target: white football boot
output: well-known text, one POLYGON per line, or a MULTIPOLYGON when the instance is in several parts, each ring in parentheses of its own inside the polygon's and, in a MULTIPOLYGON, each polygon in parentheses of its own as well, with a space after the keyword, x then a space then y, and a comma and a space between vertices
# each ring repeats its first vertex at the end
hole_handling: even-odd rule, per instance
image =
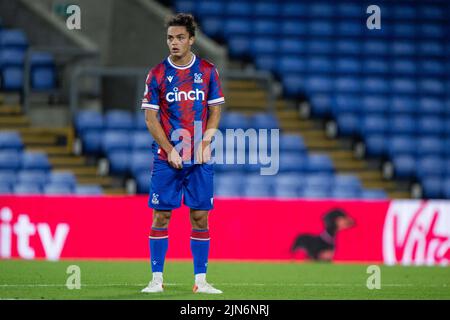
POLYGON ((205 281, 203 282, 199 282, 194 285, 193 290, 194 293, 217 294, 221 294, 223 293, 222 291, 215 288, 210 284, 205 281))
POLYGON ((148 286, 141 290, 142 293, 160 293, 164 291, 164 286, 162 282, 162 281, 155 280, 151 280, 148 285, 148 286))

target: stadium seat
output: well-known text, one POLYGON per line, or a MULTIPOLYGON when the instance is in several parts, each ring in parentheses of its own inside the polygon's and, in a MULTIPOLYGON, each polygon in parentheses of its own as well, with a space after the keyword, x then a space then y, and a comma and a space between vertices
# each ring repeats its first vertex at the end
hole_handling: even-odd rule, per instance
POLYGON ((117 174, 122 175, 128 173, 130 166, 131 162, 130 151, 128 150, 122 150, 116 149, 118 150, 109 151, 107 154, 107 158, 109 162, 109 172, 113 174, 117 174))
POLYGON ((221 17, 213 16, 206 17, 202 19, 201 28, 204 33, 209 36, 214 38, 218 38, 222 39, 223 37, 223 26, 222 19, 221 17))
POLYGON ((223 14, 225 8, 224 7, 224 3, 220 1, 202 1, 198 3, 196 10, 196 14, 201 17, 215 16, 219 16, 223 14))
POLYGON ((338 174, 334 176, 333 187, 335 190, 350 191, 360 191, 362 187, 361 182, 357 176, 356 175, 348 174, 338 174))
POLYGON ((306 147, 304 143, 303 139, 300 135, 296 134, 281 134, 279 142, 280 144, 280 150, 283 154, 283 152, 304 153, 306 152, 306 147))
POLYGON ((366 115, 368 116, 373 113, 380 114, 387 112, 389 109, 389 103, 388 99, 384 98, 383 96, 379 96, 375 95, 374 96, 370 95, 371 96, 364 96, 362 99, 362 112, 366 115))
POLYGON ((432 177, 424 177, 421 183, 422 189, 423 197, 427 198, 438 199, 443 197, 444 196, 443 191, 444 187, 442 178, 434 176, 430 176, 432 177))
POLYGON ((445 123, 444 122, 441 118, 437 117, 427 116, 423 116, 425 117, 421 117, 418 121, 418 128, 417 130, 423 135, 429 135, 440 136, 444 134, 445 126, 444 128, 445 123))
POLYGON ((147 131, 137 131, 133 133, 132 140, 132 149, 136 151, 145 151, 150 152, 152 149, 152 145, 154 141, 154 140, 151 134, 147 131))
POLYGON ((245 130, 250 127, 249 126, 249 122, 248 118, 244 114, 237 112, 226 112, 221 118, 221 120, 219 126, 220 129, 225 129, 230 128, 235 129, 240 128, 244 130, 245 130))
POLYGON ((15 131, 0 131, 0 151, 13 150, 19 151, 23 149, 23 143, 21 137, 19 133, 15 131))
POLYGON ((19 195, 37 195, 42 194, 42 188, 37 184, 23 183, 19 183, 14 186, 14 194, 19 195))
POLYGON ((377 115, 373 115, 373 116, 368 115, 363 119, 361 127, 361 132, 363 136, 372 135, 377 135, 375 134, 381 135, 385 134, 388 130, 389 129, 386 117, 377 115))
POLYGON ((0 170, 0 184, 10 186, 8 187, 12 187, 17 181, 17 179, 15 171, 11 170, 0 170))
POLYGON ((286 153, 279 157, 279 171, 282 172, 301 172, 305 170, 305 166, 306 158, 302 155, 295 153, 286 153))
POLYGON ((76 114, 75 119, 75 127, 78 134, 81 135, 88 130, 93 131, 101 131, 104 127, 104 122, 102 114, 96 111, 92 110, 84 110, 86 111, 81 111, 76 114))
POLYGON ((5 29, 0 32, 0 48, 5 48, 18 49, 24 51, 28 46, 28 42, 27 38, 25 34, 22 30, 18 29, 5 29))
POLYGON ((256 57, 260 55, 267 54, 276 54, 278 50, 278 45, 277 41, 273 38, 267 37, 257 37, 253 39, 252 39, 250 43, 250 51, 253 56, 256 57))
POLYGON ((366 134, 364 139, 365 143, 365 154, 370 157, 380 157, 386 153, 386 151, 388 143, 385 135, 377 134, 366 134))
MULTIPOLYGON (((377 58, 370 58, 372 59, 368 59, 363 62, 364 67, 363 70, 364 74, 369 75, 374 75, 381 76, 386 74, 389 70, 389 66, 388 62, 383 59, 377 58)), ((386 85, 383 83, 380 84, 380 80, 383 81, 383 79, 374 79, 375 81, 373 83, 369 82, 365 84, 366 87, 373 88, 372 90, 374 90, 379 86, 383 87, 383 90, 385 90, 384 86, 386 85)), ((373 54, 373 56, 377 56, 377 54, 373 54)))
POLYGON ((279 42, 279 51, 281 55, 298 55, 304 53, 305 53, 306 49, 305 47, 305 43, 300 41, 297 41, 296 38, 291 38, 285 37, 287 38, 282 38, 279 42))
POLYGON ((443 101, 439 99, 428 97, 424 97, 419 100, 418 106, 418 110, 417 110, 419 114, 424 115, 439 116, 445 114, 445 105, 443 101))
POLYGON ((330 192, 323 189, 317 189, 305 188, 301 193, 301 197, 308 199, 322 199, 331 198, 331 196, 330 192))
POLYGON ((257 35, 262 36, 275 36, 279 34, 280 25, 279 23, 275 21, 270 19, 266 19, 262 20, 259 19, 254 22, 254 30, 257 35))
POLYGON ((279 186, 274 189, 274 197, 281 199, 292 199, 299 198, 301 194, 298 189, 284 186, 279 186))
POLYGON ((31 71, 31 88, 36 91, 46 91, 55 89, 56 85, 56 82, 54 70, 51 68, 44 67, 42 68, 37 68, 31 71))
MULTIPOLYGON (((232 17, 230 16, 237 17, 247 17, 253 14, 253 9, 250 3, 246 2, 238 1, 229 1, 231 2, 227 2, 225 11, 227 16, 232 17)), ((189 11, 185 11, 183 12, 187 12, 189 11)))
POLYGON ((444 181, 443 188, 443 195, 445 199, 450 199, 450 179, 448 179, 444 181))
POLYGON ((315 95, 311 95, 310 99, 311 105, 311 113, 314 115, 324 117, 330 115, 331 111, 332 99, 329 95, 325 94, 313 94, 315 95))
POLYGON ((120 151, 126 151, 131 149, 131 142, 128 134, 120 131, 107 131, 103 133, 102 142, 102 149, 105 154, 115 151, 119 150, 120 151))
POLYGON ((49 183, 52 184, 58 184, 62 185, 62 184, 66 185, 71 189, 75 188, 77 181, 75 174, 71 171, 54 171, 49 174, 49 183))
POLYGON ((359 190, 347 190, 337 189, 333 189, 330 194, 330 198, 337 199, 358 199, 360 196, 361 191, 359 190))
POLYGON ((51 183, 44 186, 43 193, 47 195, 69 195, 73 194, 73 189, 70 185, 63 183, 51 183))
POLYGON ((32 169, 39 170, 47 171, 51 169, 51 166, 46 153, 42 152, 32 152, 28 151, 23 153, 22 166, 23 169, 32 170, 32 169))
POLYGON ((405 155, 402 155, 394 157, 392 161, 394 169, 394 175, 396 178, 403 179, 412 178, 416 169, 416 162, 413 156, 405 155))
POLYGON ((388 197, 385 191, 381 189, 363 189, 361 193, 360 198, 365 199, 373 199, 371 200, 378 199, 387 199, 388 197))
POLYGON ((446 170, 445 163, 441 158, 433 156, 427 156, 423 157, 417 161, 417 166, 416 171, 418 179, 423 179, 427 177, 441 177, 445 175, 446 170))
POLYGON ((400 116, 396 116, 389 118, 389 123, 390 133, 393 135, 412 135, 416 134, 416 122, 414 118, 410 116, 404 115, 398 115, 400 116))
MULTIPOLYGON (((251 30, 253 30, 253 29, 249 20, 245 18, 232 18, 226 20, 224 26, 224 34, 225 38, 229 39, 232 36, 241 35, 245 35, 250 34, 251 30)), ((231 48, 231 45, 228 46, 231 48)))
POLYGON ((401 136, 393 136, 388 142, 388 153, 390 157, 396 157, 394 156, 404 155, 415 156, 417 151, 417 145, 416 141, 413 137, 401 136))
POLYGON ((308 33, 307 26, 303 21, 289 20, 283 20, 281 24, 281 32, 283 36, 294 37, 298 37, 306 35, 308 33))
POLYGON ((5 195, 9 195, 13 194, 13 190, 11 186, 7 184, 4 184, 0 179, 0 195, 5 196, 5 195))
POLYGON ((249 119, 249 123, 251 124, 251 127, 257 130, 262 129, 274 129, 279 128, 278 120, 277 119, 274 115, 266 113, 258 113, 251 115, 249 119))
POLYGON ((338 133, 341 136, 349 136, 354 134, 358 132, 360 132, 360 121, 359 117, 351 113, 347 113, 349 114, 340 114, 337 118, 336 123, 337 121, 338 133))
POLYGON ((131 154, 131 158, 129 166, 130 167, 130 171, 133 177, 136 177, 143 172, 149 172, 152 170, 153 166, 153 158, 154 160, 153 154, 147 151, 135 151, 131 154))
POLYGON ((441 139, 432 137, 422 137, 417 140, 417 149, 419 153, 423 156, 444 156, 445 150, 445 146, 441 139))
POLYGON ((247 185, 244 189, 243 191, 244 197, 251 198, 268 198, 273 197, 273 194, 271 186, 262 184, 258 184, 254 185, 253 184, 251 185, 247 185))
POLYGON ((362 50, 361 45, 359 42, 351 40, 337 40, 336 43, 336 47, 335 49, 337 54, 342 55, 358 55, 360 54, 362 50))
POLYGON ((390 105, 389 112, 393 115, 411 115, 417 112, 417 101, 414 99, 410 97, 406 96, 397 96, 397 95, 392 97, 390 105))
POLYGON ((25 55, 24 51, 16 49, 4 49, 0 50, 0 70, 1 70, 7 67, 18 67, 23 68, 25 55))
POLYGON ((1 78, 2 82, 1 84, 1 88, 6 91, 20 91, 23 87, 24 82, 24 78, 23 69, 20 67, 5 67, 1 72, 1 78))
POLYGON ((77 195, 81 195, 85 196, 89 195, 90 196, 103 195, 103 191, 100 185, 77 185, 75 189, 75 194, 77 195))
POLYGON ((22 161, 22 157, 23 155, 21 151, 15 150, 8 150, 4 151, 0 150, 0 170, 17 170, 21 167, 22 161))
POLYGON ((248 57, 251 45, 250 44, 250 40, 248 37, 240 35, 231 35, 229 36, 228 45, 229 43, 228 48, 229 53, 232 58, 246 58, 248 57))
POLYGON ((130 112, 121 110, 112 110, 105 113, 104 120, 105 128, 108 130, 130 130, 134 129, 134 123, 132 114, 130 112))
POLYGON ((103 133, 99 131, 88 131, 83 133, 81 137, 83 153, 90 155, 98 155, 101 153, 102 149, 102 143, 103 133))
POLYGON ((40 170, 21 170, 17 175, 17 183, 22 184, 35 184, 39 186, 39 187, 43 187, 49 180, 49 177, 48 172, 40 170))

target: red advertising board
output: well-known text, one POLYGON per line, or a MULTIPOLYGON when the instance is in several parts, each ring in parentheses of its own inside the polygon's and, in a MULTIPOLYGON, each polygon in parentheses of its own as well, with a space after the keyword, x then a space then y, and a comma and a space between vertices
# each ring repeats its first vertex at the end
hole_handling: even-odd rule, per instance
MULTIPOLYGON (((219 199, 215 200, 215 208, 210 212, 211 259, 280 260, 302 259, 306 257, 304 249, 295 254, 290 250, 299 235, 309 234, 309 242, 325 245, 336 262, 362 262, 396 264, 437 264, 446 265, 450 259, 450 202, 438 201, 325 201, 258 199, 219 199), (337 209, 353 222, 340 230, 329 226, 336 223, 331 213, 337 209)), ((147 207, 147 196, 61 197, 48 197, 44 196, 22 197, 0 197, 0 257, 32 259, 41 258, 52 260, 65 259, 146 259, 149 254, 148 236, 151 223, 152 211, 147 207)), ((189 246, 190 227, 188 207, 174 210, 169 228, 169 243, 168 258, 187 259, 191 257, 189 246)))

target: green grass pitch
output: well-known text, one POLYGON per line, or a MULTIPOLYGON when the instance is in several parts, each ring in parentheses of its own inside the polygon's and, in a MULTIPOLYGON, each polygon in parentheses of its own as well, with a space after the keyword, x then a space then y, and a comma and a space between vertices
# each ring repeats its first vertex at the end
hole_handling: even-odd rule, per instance
POLYGON ((192 262, 167 261, 165 269, 165 292, 160 294, 143 294, 139 292, 147 283, 150 276, 150 268, 148 262, 140 261, 64 261, 57 262, 12 260, 0 260, 0 299, 186 299, 190 300, 205 299, 260 299, 264 300, 285 299, 291 300, 310 299, 450 299, 450 267, 396 267, 381 266, 381 289, 368 290, 366 283, 368 278, 367 265, 299 263, 278 263, 223 262, 209 261, 208 280, 218 288, 224 291, 223 295, 192 294, 193 276, 192 262), (78 265, 81 271, 81 289, 69 290, 65 285, 69 276, 66 272, 69 265, 78 265))

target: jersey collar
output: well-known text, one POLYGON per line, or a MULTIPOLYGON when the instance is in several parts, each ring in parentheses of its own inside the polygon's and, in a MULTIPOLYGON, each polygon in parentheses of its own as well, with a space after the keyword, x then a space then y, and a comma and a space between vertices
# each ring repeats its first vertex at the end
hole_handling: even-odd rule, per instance
POLYGON ((187 64, 185 65, 181 65, 181 66, 173 64, 170 58, 170 55, 167 59, 169 64, 173 67, 177 69, 183 70, 186 69, 190 68, 195 63, 196 59, 196 55, 193 53, 192 52, 192 57, 191 61, 187 64))

